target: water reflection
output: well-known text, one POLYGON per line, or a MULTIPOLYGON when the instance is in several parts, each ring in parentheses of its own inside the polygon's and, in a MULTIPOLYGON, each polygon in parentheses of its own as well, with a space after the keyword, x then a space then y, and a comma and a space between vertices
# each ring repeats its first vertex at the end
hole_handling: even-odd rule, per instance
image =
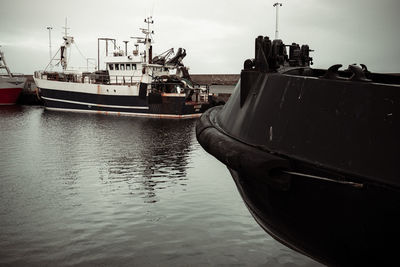
POLYGON ((65 184, 71 185, 79 179, 80 173, 96 170, 102 183, 110 186, 110 190, 121 190, 121 186, 126 186, 129 194, 139 197, 150 203, 159 201, 158 191, 175 186, 186 186, 189 155, 192 150, 193 130, 195 120, 163 120, 155 119, 90 115, 70 113, 50 112, 45 111, 42 115, 41 128, 48 129, 43 134, 50 146, 52 146, 59 156, 58 166, 64 171, 60 173, 65 184))
POLYGON ((167 121, 150 119, 141 119, 142 130, 136 133, 135 142, 131 147, 131 151, 124 155, 118 154, 113 155, 106 163, 100 171, 100 176, 104 183, 118 183, 122 181, 127 182, 130 194, 139 196, 144 198, 147 203, 158 202, 157 191, 165 189, 174 186, 186 186, 186 171, 188 164, 189 153, 191 150, 191 137, 194 121, 167 121))
POLYGON ((10 115, 12 116, 17 115, 19 115, 23 109, 23 106, 17 105, 0 105, 0 113, 2 118, 5 118, 10 115))

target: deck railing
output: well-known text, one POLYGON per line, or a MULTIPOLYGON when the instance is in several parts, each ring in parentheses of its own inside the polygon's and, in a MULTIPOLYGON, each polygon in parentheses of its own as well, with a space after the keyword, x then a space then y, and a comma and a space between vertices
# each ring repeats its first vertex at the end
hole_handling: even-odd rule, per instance
POLYGON ((74 73, 69 73, 47 72, 42 72, 38 71, 34 73, 36 78, 37 78, 55 81, 66 82, 81 83, 98 84, 121 85, 139 85, 141 78, 141 76, 133 76, 111 75, 105 74, 87 73, 83 72, 78 74, 74 73))

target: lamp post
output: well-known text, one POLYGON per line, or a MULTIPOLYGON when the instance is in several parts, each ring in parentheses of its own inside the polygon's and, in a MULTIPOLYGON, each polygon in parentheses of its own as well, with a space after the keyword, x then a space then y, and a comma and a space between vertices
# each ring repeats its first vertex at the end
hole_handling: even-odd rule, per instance
POLYGON ((278 39, 278 21, 279 11, 279 7, 282 6, 282 3, 275 2, 277 3, 273 4, 273 7, 277 8, 276 9, 276 24, 275 39, 278 39))

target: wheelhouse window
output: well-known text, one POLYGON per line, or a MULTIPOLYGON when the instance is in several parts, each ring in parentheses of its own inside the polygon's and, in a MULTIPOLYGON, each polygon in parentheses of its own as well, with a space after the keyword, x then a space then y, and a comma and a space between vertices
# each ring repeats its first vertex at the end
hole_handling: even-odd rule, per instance
POLYGON ((119 70, 119 64, 115 64, 115 70, 119 70))
POLYGON ((136 64, 132 64, 132 70, 137 70, 137 68, 136 64))
POLYGON ((109 68, 109 70, 113 70, 114 69, 114 65, 112 64, 108 64, 109 68))
POLYGON ((125 70, 125 64, 120 64, 120 70, 125 70))
POLYGON ((126 70, 131 70, 131 64, 126 64, 126 70))

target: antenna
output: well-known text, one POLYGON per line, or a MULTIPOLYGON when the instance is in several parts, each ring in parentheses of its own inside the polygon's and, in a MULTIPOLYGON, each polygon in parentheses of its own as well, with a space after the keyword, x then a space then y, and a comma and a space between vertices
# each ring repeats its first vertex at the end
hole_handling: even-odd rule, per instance
POLYGON ((129 41, 123 41, 125 44, 125 56, 127 56, 127 45, 129 41))
POLYGON ((52 53, 51 49, 52 51, 51 40, 51 30, 54 29, 50 26, 48 26, 47 29, 49 32, 49 48, 50 64, 50 68, 51 70, 53 66, 52 63, 52 53))
POLYGON ((273 7, 277 8, 276 9, 276 24, 275 39, 278 39, 278 21, 279 11, 279 7, 282 6, 282 3, 276 2, 274 5, 273 3, 273 7))
POLYGON ((144 22, 148 24, 148 32, 150 29, 150 24, 153 24, 154 22, 152 18, 152 16, 147 17, 144 21, 144 22))
MULTIPOLYGON (((152 49, 151 45, 152 39, 151 41, 150 35, 154 33, 154 31, 150 31, 150 24, 153 24, 154 22, 151 15, 144 20, 145 23, 147 23, 147 29, 141 29, 142 31, 142 33, 144 33, 146 37, 145 38, 144 43, 146 46, 145 57, 145 61, 147 64, 151 63, 152 55, 152 49)), ((142 42, 138 40, 138 44, 142 42)))
POLYGON ((65 27, 63 27, 65 30, 64 34, 66 38, 68 35, 68 29, 71 29, 67 27, 67 16, 65 19, 65 27))

